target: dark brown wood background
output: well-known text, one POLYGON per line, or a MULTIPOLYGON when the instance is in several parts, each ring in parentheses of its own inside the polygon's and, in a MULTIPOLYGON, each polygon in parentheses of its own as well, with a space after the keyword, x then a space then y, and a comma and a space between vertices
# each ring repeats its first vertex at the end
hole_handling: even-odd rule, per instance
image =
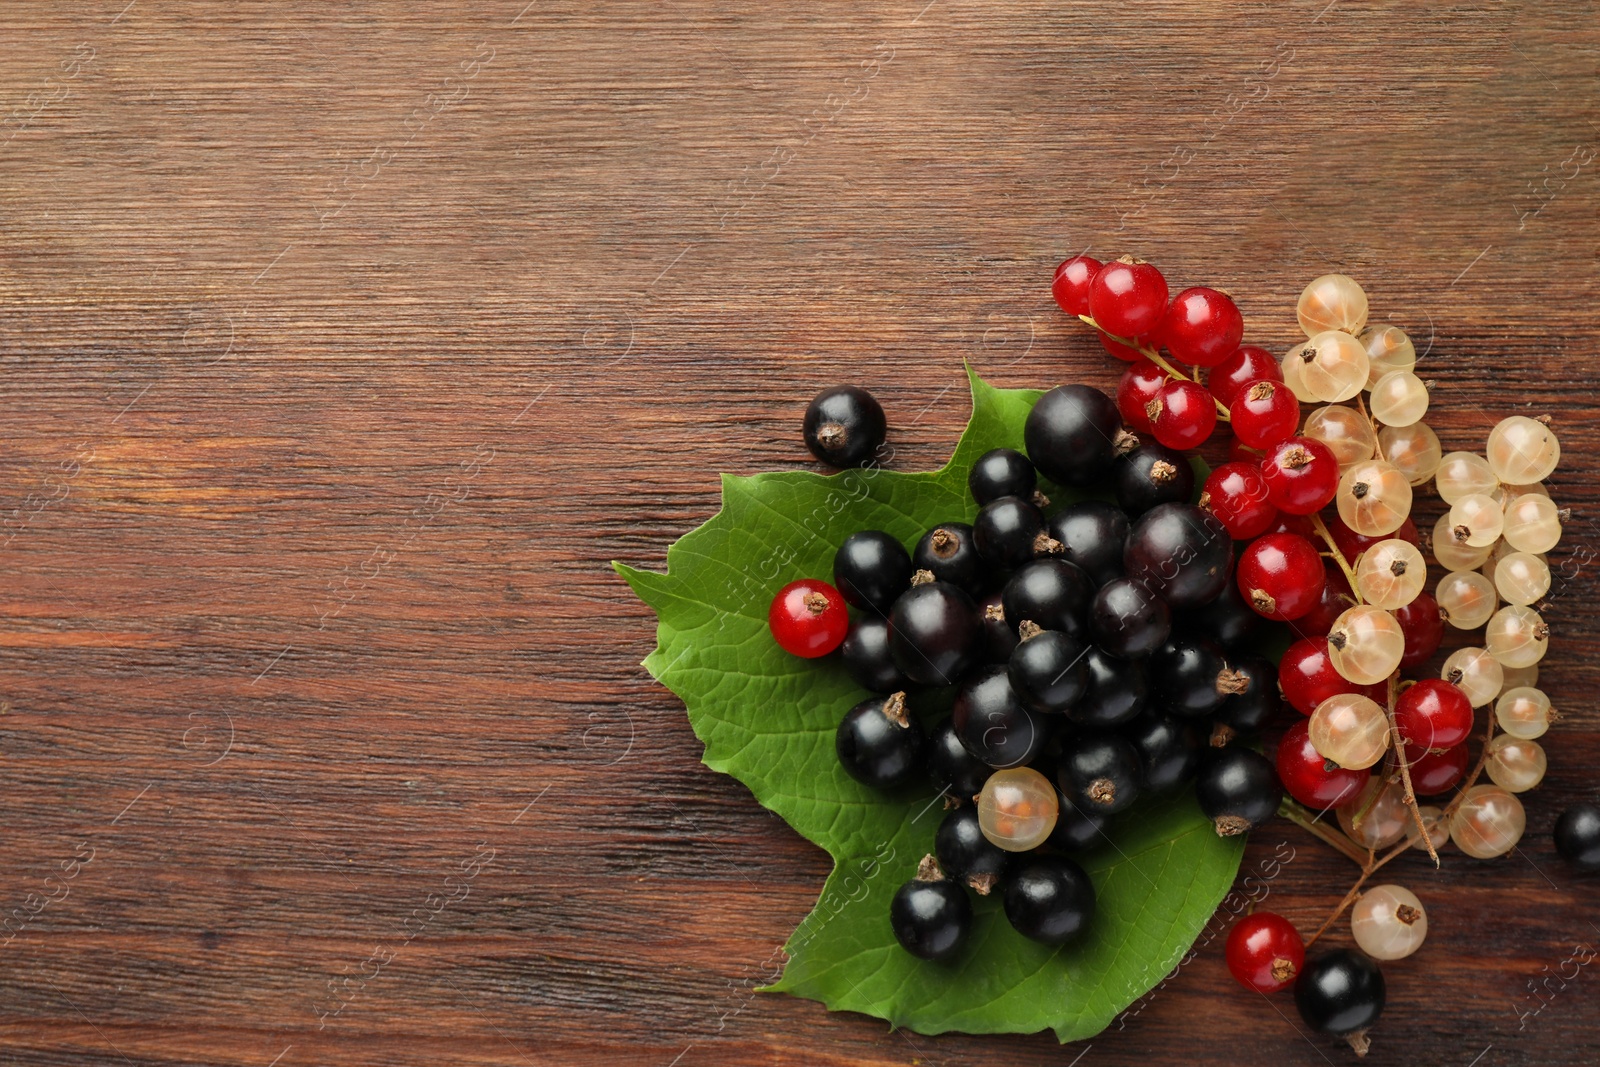
MULTIPOLYGON (((915 0, 902 4, 227 2, 9 2, 0 16, 0 569, 1 1059, 16 1064, 428 1064, 632 1065, 1346 1062, 1336 1042, 1303 1037, 1287 997, 1264 1003, 1230 984, 1215 940, 1124 1027, 1064 1050, 1049 1037, 931 1039, 753 991, 825 878, 827 859, 699 761, 680 703, 638 669, 654 625, 607 564, 661 565, 667 544, 717 509, 717 472, 805 467, 799 412, 821 385, 860 381, 885 401, 903 470, 940 463, 966 419, 962 359, 1004 384, 1113 383, 1117 369, 1049 301, 1049 271, 1065 253, 1141 253, 1179 283, 1220 283, 1238 296, 1255 341, 1287 347, 1295 294, 1312 275, 1342 269, 1367 284, 1375 313, 1418 336, 1447 445, 1474 448, 1502 412, 1552 412, 1567 448, 1556 494, 1574 507, 1547 686, 1566 712, 1520 853, 1486 865, 1453 854, 1437 876, 1410 857, 1390 869, 1429 903, 1432 935, 1421 955, 1387 967, 1391 996, 1370 1063, 1591 1064, 1600 1043, 1592 954, 1597 883, 1562 867, 1547 836, 1559 808, 1595 791, 1596 511, 1596 40, 1593 5, 1505 3, 1069 4, 915 0)), ((1352 870, 1297 830, 1276 824, 1251 841, 1245 872, 1287 847, 1296 857, 1270 885, 1272 905, 1309 928, 1340 895, 1352 870)))

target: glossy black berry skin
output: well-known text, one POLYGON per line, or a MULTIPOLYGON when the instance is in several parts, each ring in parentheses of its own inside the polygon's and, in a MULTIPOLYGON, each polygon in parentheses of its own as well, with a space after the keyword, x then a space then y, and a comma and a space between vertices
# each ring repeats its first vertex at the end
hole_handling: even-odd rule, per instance
POLYGON ((892 697, 864 700, 845 715, 836 732, 836 753, 846 772, 859 783, 886 790, 907 783, 922 769, 926 739, 921 727, 903 709, 903 698, 892 697), (885 712, 888 702, 899 702, 901 709, 897 716, 885 712))
POLYGON ((1001 569, 1016 568, 1035 558, 1037 551, 1036 543, 1045 531, 1044 519, 1038 508, 1028 500, 1012 495, 993 500, 981 508, 973 523, 973 538, 980 557, 992 566, 1001 569))
POLYGON ((1051 517, 1047 524, 1049 534, 1064 546, 1062 559, 1073 563, 1085 571, 1096 586, 1124 574, 1124 557, 1130 522, 1126 514, 1115 505, 1102 501, 1088 500, 1068 505, 1051 517))
POLYGON ((1043 629, 1060 631, 1079 638, 1087 635, 1088 607, 1094 593, 1089 580, 1081 569, 1060 559, 1048 558, 1033 561, 1018 569, 1007 582, 1002 592, 1002 602, 1007 622, 1017 629, 1023 621, 1031 621, 1043 629))
POLYGON ((952 710, 952 721, 963 746, 976 758, 996 769, 1020 766, 1031 761, 1048 739, 1048 724, 1021 702, 1012 690, 1005 667, 982 668, 958 690, 952 710))
POLYGON ((1334 949, 1308 961, 1295 982, 1294 994, 1296 1006, 1303 1021, 1317 1031, 1337 1035, 1349 1034, 1369 1027, 1377 1021, 1385 1004, 1385 982, 1377 963, 1356 949, 1334 949))
POLYGON ((1031 499, 1036 487, 1037 476, 1034 466, 1024 455, 1011 449, 997 448, 986 453, 973 464, 968 477, 969 489, 976 503, 981 507, 1001 497, 1014 496, 1027 500, 1031 499))
POLYGON ((935 855, 947 877, 985 893, 997 883, 1005 871, 1009 854, 992 843, 982 834, 976 809, 972 804, 965 804, 950 811, 942 821, 935 835, 935 855))
POLYGON ((1114 466, 1114 487, 1119 506, 1131 517, 1136 517, 1159 505, 1170 503, 1187 504, 1193 499, 1196 482, 1194 469, 1182 453, 1152 441, 1148 441, 1116 459, 1114 466))
POLYGON ((926 770, 933 783, 949 796, 969 801, 978 794, 993 771, 991 767, 969 753, 962 744, 951 719, 946 719, 930 733, 927 748, 926 770))
POLYGON ((855 533, 845 540, 835 554, 833 568, 834 585, 849 603, 879 616, 886 616, 897 598, 909 588, 912 574, 911 556, 899 541, 883 531, 868 530, 855 533))
POLYGON ((1558 852, 1566 861, 1583 870, 1593 871, 1600 870, 1600 808, 1584 802, 1568 808, 1558 817, 1553 830, 1554 843, 1558 852))
POLYGON ((1144 771, 1144 787, 1150 793, 1156 795, 1170 794, 1180 789, 1195 777, 1204 753, 1204 745, 1192 722, 1153 709, 1147 709, 1120 731, 1139 754, 1144 771))
POLYGON ((1049 845, 1064 851, 1075 852, 1088 850, 1105 843, 1104 829, 1109 816, 1081 811, 1066 793, 1057 788, 1059 812, 1057 822, 1048 840, 1049 845))
POLYGON ((1096 593, 1090 608, 1090 630, 1093 641, 1102 650, 1123 658, 1140 658, 1155 652, 1168 640, 1172 626, 1172 610, 1162 598, 1145 586, 1126 578, 1118 578, 1104 584, 1096 593))
POLYGON ((1225 527, 1212 513, 1191 505, 1174 503, 1156 506, 1133 522, 1125 549, 1124 562, 1126 576, 1141 582, 1161 594, 1175 610, 1199 606, 1215 598, 1230 580, 1234 549, 1225 527))
POLYGON ((1029 939, 1046 944, 1057 945, 1071 941, 1088 927, 1095 909, 1095 891, 1089 877, 1077 863, 1068 857, 1041 854, 1029 857, 1018 865, 1005 880, 1003 902, 1007 919, 1018 932, 1029 939))
POLYGON ((1196 780, 1196 793, 1201 809, 1215 823, 1220 836, 1232 836, 1262 824, 1275 814, 1282 799, 1282 789, 1272 763, 1259 753, 1240 745, 1230 745, 1222 749, 1212 751, 1203 761, 1196 780))
POLYGON ((978 605, 985 638, 985 649, 989 663, 1008 663, 1019 641, 1017 631, 1006 621, 1001 595, 996 591, 982 599, 978 605))
POLYGON ((896 893, 890 905, 891 926, 896 938, 905 950, 922 959, 932 961, 948 959, 960 951, 972 924, 971 904, 965 890, 951 881, 926 881, 914 880, 902 886, 896 893))
POLYGON ((806 445, 818 460, 841 469, 861 466, 874 457, 886 439, 886 419, 882 408, 871 394, 855 386, 838 386, 820 392, 808 405, 803 422, 803 432, 806 445))
POLYGON ((927 531, 919 541, 912 554, 914 570, 926 570, 933 574, 936 580, 956 585, 974 596, 980 595, 987 568, 973 543, 973 528, 966 523, 953 522, 940 524, 927 531))
POLYGON ((1231 690, 1243 686, 1242 691, 1226 695, 1214 714, 1214 722, 1228 727, 1238 735, 1255 735, 1277 715, 1282 703, 1277 683, 1277 669, 1267 658, 1251 655, 1236 655, 1229 660, 1228 673, 1224 675, 1225 687, 1231 690))
POLYGON ((1221 648, 1208 640, 1184 636, 1173 636, 1149 658, 1147 674, 1151 681, 1153 694, 1162 705, 1175 713, 1192 716, 1205 715, 1215 710, 1224 700, 1224 672, 1227 667, 1221 648))
POLYGON ((896 600, 889 617, 889 637, 892 656, 902 673, 915 684, 940 686, 955 684, 979 656, 982 634, 975 603, 962 589, 948 583, 936 581, 914 587, 896 600))
POLYGON ((1055 387, 1041 397, 1025 421, 1024 437, 1027 454, 1037 469, 1053 482, 1062 485, 1080 486, 1092 483, 1106 474, 1114 460, 1115 441, 1122 426, 1115 403, 1105 393, 1084 384, 1055 387))
POLYGON ((1148 699, 1148 689, 1144 667, 1141 662, 1121 659, 1092 646, 1085 658, 1089 681, 1084 693, 1068 713, 1073 722, 1089 727, 1114 727, 1131 720, 1145 707, 1148 699))
POLYGON ((1127 740, 1115 733, 1104 731, 1084 731, 1069 740, 1057 768, 1057 783, 1079 809, 1103 815, 1112 815, 1128 809, 1141 793, 1143 769, 1136 750, 1127 740))
POLYGON ((1185 633, 1210 639, 1230 651, 1250 643, 1268 623, 1246 603, 1236 581, 1228 581, 1216 597, 1197 608, 1187 610, 1182 616, 1180 629, 1185 633))
POLYGON ((869 617, 856 620, 852 625, 840 649, 842 661, 854 681, 867 691, 886 694, 905 689, 909 683, 896 664, 890 649, 888 622, 883 618, 869 617))
POLYGON ((1030 709, 1043 713, 1061 713, 1067 711, 1081 696, 1087 686, 1086 646, 1078 639, 1058 631, 1044 631, 1018 644, 1009 659, 1007 673, 1014 692, 1030 709))

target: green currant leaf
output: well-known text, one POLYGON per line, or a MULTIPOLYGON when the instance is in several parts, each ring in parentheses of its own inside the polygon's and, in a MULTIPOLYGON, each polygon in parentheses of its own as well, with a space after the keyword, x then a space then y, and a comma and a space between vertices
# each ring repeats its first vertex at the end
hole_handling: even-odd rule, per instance
MULTIPOLYGON (((836 863, 816 907, 789 939, 787 968, 773 988, 924 1032, 1055 1032, 1063 1042, 1094 1035, 1177 965, 1230 887, 1242 855, 1243 840, 1218 838, 1188 792, 1167 802, 1145 802, 1113 823, 1108 845, 1081 858, 1097 889, 1097 911, 1089 933, 1069 946, 1052 948, 1023 939, 1005 921, 997 895, 975 899, 975 927, 961 959, 941 964, 922 962, 900 949, 888 924, 889 901, 931 848, 943 810, 931 787, 891 796, 858 784, 844 773, 834 753, 834 731, 844 712, 865 697, 834 657, 811 662, 785 654, 770 637, 765 613, 778 587, 803 576, 830 578, 833 552, 844 537, 863 529, 883 529, 909 545, 939 521, 970 521, 977 511, 966 488, 966 472, 979 454, 996 447, 1022 448, 1023 424, 1040 391, 994 389, 969 371, 974 413, 949 463, 935 472, 850 471, 828 476, 799 471, 723 478, 723 510, 669 548, 667 574, 615 567, 659 617, 658 645, 643 665, 683 700, 708 766, 737 778, 804 837, 828 851, 836 863)), ((1045 484, 1042 489, 1059 504, 1075 495, 1045 484)))

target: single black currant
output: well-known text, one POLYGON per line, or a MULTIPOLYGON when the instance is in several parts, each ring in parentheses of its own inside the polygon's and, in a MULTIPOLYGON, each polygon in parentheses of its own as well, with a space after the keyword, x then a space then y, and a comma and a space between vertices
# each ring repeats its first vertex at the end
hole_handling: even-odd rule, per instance
POLYGON ((1196 793, 1201 809, 1213 822, 1219 836, 1234 836, 1262 824, 1275 814, 1282 799, 1282 788, 1271 760, 1253 750, 1236 744, 1213 751, 1203 760, 1197 777, 1196 793))
POLYGON ((887 615, 895 600, 909 588, 912 574, 911 556, 896 538, 882 531, 866 530, 853 534, 845 540, 835 554, 833 566, 834 585, 849 603, 880 615, 887 615))
POLYGON ((1182 453, 1155 442, 1146 442, 1116 459, 1114 466, 1114 486, 1119 505, 1130 517, 1136 517, 1159 505, 1169 503, 1188 504, 1193 497, 1196 483, 1194 469, 1182 453))
POLYGON ((1282 700, 1277 681, 1277 669, 1271 661, 1263 657, 1251 655, 1232 656, 1220 684, 1227 694, 1215 712, 1212 745, 1225 744, 1237 736, 1257 734, 1280 711, 1282 700))
POLYGON ((972 527, 965 523, 953 522, 940 524, 927 531, 919 541, 912 554, 914 569, 929 571, 936 580, 953 584, 975 596, 981 594, 986 568, 974 545, 972 527))
POLYGON ((1079 639, 1058 631, 1039 631, 1035 634, 1030 631, 1032 635, 1021 641, 1010 656, 1007 673, 1013 690, 1019 698, 1033 710, 1046 713, 1066 712, 1082 694, 1087 684, 1086 647, 1079 639))
POLYGON ((1155 697, 1168 709, 1179 714, 1194 716, 1205 715, 1216 709, 1229 694, 1240 690, 1230 674, 1221 649, 1207 639, 1174 635, 1150 656, 1148 671, 1155 697))
POLYGON ((902 886, 896 893, 890 904, 890 923, 897 941, 910 953, 925 960, 946 960, 960 951, 972 924, 971 903, 964 889, 943 877, 934 858, 930 855, 922 861, 916 877, 902 886))
POLYGON ((1010 854, 996 846, 983 834, 976 808, 973 804, 965 804, 950 811, 943 820, 935 835, 935 854, 947 877, 965 884, 981 895, 988 895, 1003 874, 1010 854))
POLYGON ((841 656, 846 669, 856 683, 871 692, 890 693, 906 688, 907 680, 895 663, 890 647, 888 622, 883 618, 869 617, 854 621, 841 647, 841 656))
POLYGON ((968 477, 969 488, 976 503, 981 507, 1001 497, 1014 496, 1030 501, 1035 491, 1037 478, 1033 464, 1019 452, 1005 448, 997 448, 985 453, 973 464, 968 477))
POLYGON ((1217 596, 1203 605, 1186 611, 1181 618, 1180 627, 1184 632, 1209 638, 1229 651, 1243 646, 1258 634, 1265 624, 1265 620, 1251 608, 1242 595, 1236 581, 1227 581, 1217 596))
POLYGON ((1051 536, 1063 545, 1062 558, 1082 568, 1097 586, 1123 574, 1125 549, 1130 527, 1128 516, 1117 507, 1104 501, 1087 500, 1069 505, 1058 512, 1048 521, 1047 529, 1051 536))
POLYGON ((1086 636, 1088 610, 1093 594, 1090 581, 1081 569, 1070 563, 1054 558, 1033 561, 1018 569, 1007 582, 1002 592, 1002 603, 1007 622, 1020 631, 1022 622, 1032 622, 1041 629, 1058 631, 1080 637, 1086 636))
POLYGON ((1093 727, 1112 727, 1129 721, 1145 707, 1148 696, 1145 670, 1143 662, 1121 659, 1092 646, 1084 659, 1089 674, 1086 691, 1069 712, 1069 717, 1078 724, 1093 727))
POLYGON ((951 719, 962 743, 974 757, 997 769, 1019 766, 1030 762, 1047 741, 1048 725, 1021 702, 1012 689, 1004 667, 993 666, 979 669, 956 693, 951 719))
POLYGON ((1117 578, 1101 586, 1090 605, 1090 630, 1095 644, 1104 651, 1127 659, 1145 656, 1162 647, 1170 635, 1172 624, 1172 612, 1166 601, 1142 584, 1126 578, 1117 578))
POLYGON ((932 581, 915 586, 895 601, 889 616, 889 637, 892 656, 903 674, 917 684, 942 686, 956 683, 979 655, 982 632, 974 602, 961 588, 946 582, 932 581))
MULTIPOLYGON (((1306 962, 1295 983, 1294 996, 1297 1009, 1303 1021, 1315 1030, 1336 1035, 1353 1035, 1365 1030, 1378 1020, 1385 1003, 1385 982, 1379 967, 1371 958, 1357 950, 1340 948, 1332 950, 1306 962)), ((1367 1051, 1365 1038, 1356 1038, 1350 1042, 1360 1055, 1367 1051)))
POLYGON ((1212 513, 1188 504, 1160 504, 1139 517, 1130 528, 1124 556, 1125 573, 1161 594, 1174 609, 1185 609, 1206 603, 1216 597, 1230 580, 1233 557, 1232 543, 1223 524, 1212 513))
POLYGON ((875 698, 860 702, 845 715, 836 732, 836 752, 845 771, 858 782, 877 788, 887 789, 906 783, 921 768, 926 739, 922 729, 909 714, 903 693, 896 693, 884 698, 875 698))
POLYGON ((1592 804, 1582 803, 1568 807, 1558 818, 1552 831, 1557 852, 1570 863, 1584 870, 1600 870, 1600 808, 1592 804))
POLYGON ((971 754, 960 741, 952 720, 946 718, 930 733, 927 749, 926 767, 930 778, 947 796, 965 800, 977 796, 994 769, 971 754))
POLYGON ((1137 800, 1141 789, 1143 770, 1137 751, 1126 739, 1113 732, 1086 730, 1070 738, 1057 768, 1057 780, 1060 787, 1073 801, 1076 807, 1104 815, 1111 815, 1127 809, 1137 800))
POLYGON ((1056 544, 1045 531, 1044 519, 1037 506, 1030 501, 1019 497, 1007 496, 992 501, 981 508, 973 523, 973 538, 980 557, 993 566, 1004 569, 1016 568, 1047 552, 1056 544))
POLYGON ((1079 935, 1089 924, 1095 910, 1095 891, 1089 877, 1077 863, 1068 857, 1040 854, 1020 863, 1005 879, 1003 902, 1007 919, 1016 931, 1034 941, 1054 945, 1064 944, 1079 935))
POLYGON ((1060 790, 1058 785, 1058 818, 1047 843, 1063 851, 1084 851, 1104 843, 1104 829, 1109 817, 1101 814, 1086 812, 1077 807, 1066 793, 1060 790))
POLYGON ((1138 752, 1144 769, 1144 784, 1149 793, 1160 795, 1173 792, 1181 788, 1194 778, 1204 753, 1204 747, 1197 731, 1191 722, 1154 709, 1147 709, 1120 730, 1138 752))
POLYGON ((1098 480, 1112 465, 1122 427, 1116 404, 1106 394, 1086 385, 1066 385, 1050 390, 1039 399, 1025 422, 1024 437, 1027 454, 1037 469, 1056 484, 1079 486, 1098 480))
POLYGON ((1012 653, 1017 646, 1019 639, 1016 629, 1009 624, 1006 618, 1000 593, 995 592, 982 599, 978 604, 984 631, 988 661, 995 663, 1008 663, 1012 653))
POLYGON ((886 420, 882 407, 869 392, 854 386, 838 386, 820 392, 807 407, 803 423, 804 440, 816 459, 839 468, 858 467, 873 457, 884 443, 886 435, 886 420))

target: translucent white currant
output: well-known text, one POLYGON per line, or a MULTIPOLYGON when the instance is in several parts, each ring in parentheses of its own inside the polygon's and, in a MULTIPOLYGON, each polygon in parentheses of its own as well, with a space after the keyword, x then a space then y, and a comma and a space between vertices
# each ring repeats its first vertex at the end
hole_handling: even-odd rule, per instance
POLYGON ((1434 558, 1442 566, 1450 570, 1471 571, 1485 564, 1492 551, 1492 547, 1476 548, 1456 542, 1451 536, 1448 512, 1438 519, 1433 529, 1431 543, 1434 558))
POLYGON ((1492 547, 1500 537, 1504 526, 1504 514, 1499 504, 1488 494, 1474 493, 1459 497, 1452 505, 1448 514, 1450 536, 1455 542, 1472 547, 1492 547))
POLYGON ((1363 603, 1345 610, 1336 620, 1329 634, 1328 658, 1340 676, 1359 685, 1370 685, 1386 680, 1397 667, 1404 650, 1404 635, 1399 623, 1389 611, 1363 603))
POLYGON ((1541 690, 1530 685, 1523 685, 1506 689, 1500 696, 1495 705, 1496 722, 1509 737, 1531 740, 1544 735, 1552 722, 1559 717, 1552 707, 1548 696, 1541 690))
POLYGON ((1348 803, 1336 809, 1337 821, 1348 837, 1364 848, 1382 849, 1396 843, 1405 836, 1407 825, 1411 819, 1408 807, 1402 802, 1403 789, 1399 784, 1388 782, 1384 774, 1372 776, 1354 802, 1348 803))
POLYGON ((1525 416, 1511 416, 1502 420, 1491 432, 1488 439, 1487 462, 1499 480, 1508 484, 1519 485, 1542 481, 1552 473, 1560 460, 1560 446, 1554 433, 1543 423, 1525 416))
POLYGON ((1305 342, 1290 349, 1280 362, 1280 371, 1284 381, 1296 398, 1301 404, 1317 403, 1318 399, 1311 391, 1304 375, 1304 369, 1306 361, 1305 353, 1309 347, 1309 342, 1305 342))
POLYGON ((1376 457, 1389 463, 1402 473, 1413 487, 1419 486, 1435 476, 1442 458, 1442 450, 1437 435, 1423 421, 1404 427, 1385 426, 1378 432, 1376 457))
POLYGON ((1369 460, 1356 463, 1345 469, 1341 475, 1335 499, 1340 518, 1355 532, 1372 538, 1395 532, 1410 514, 1413 495, 1411 485, 1405 476, 1388 463, 1378 460, 1369 460))
POLYGON ((1547 768, 1547 760, 1544 750, 1536 741, 1503 734, 1491 739, 1486 747, 1485 771, 1494 783, 1513 793, 1525 792, 1537 786, 1544 778, 1547 768))
POLYGON ((1467 791, 1452 820, 1451 836, 1456 846, 1469 856, 1481 859, 1493 858, 1507 853, 1516 845, 1525 830, 1526 820, 1524 809, 1517 797, 1498 785, 1477 785, 1467 791))
POLYGON ((1417 361, 1417 354, 1413 343, 1405 332, 1397 327, 1386 325, 1370 326, 1359 333, 1359 339, 1368 353, 1370 367, 1367 388, 1371 389, 1382 376, 1393 371, 1412 371, 1417 361))
POLYGON ((1357 694, 1332 695, 1318 705, 1308 723, 1309 738, 1318 754, 1346 769, 1366 769, 1376 763, 1389 748, 1390 734, 1386 712, 1373 699, 1357 694))
POLYGON ((1368 300, 1360 285, 1351 278, 1341 274, 1328 274, 1317 278, 1307 285, 1298 299, 1296 311, 1298 322, 1309 338, 1321 332, 1335 330, 1358 334, 1366 324, 1368 313, 1368 300))
POLYGON ((1528 606, 1510 605, 1496 611, 1485 625, 1485 647, 1494 658, 1505 666, 1516 667, 1530 666, 1542 660, 1548 648, 1549 628, 1536 610, 1528 606))
POLYGON ((1449 624, 1459 629, 1472 630, 1484 625, 1498 608, 1498 596, 1490 580, 1475 571, 1450 571, 1439 581, 1434 594, 1440 608, 1449 624))
POLYGON ((1373 419, 1384 425, 1399 427, 1409 426, 1416 423, 1425 415, 1429 405, 1429 393, 1423 382, 1409 371, 1392 371, 1379 379, 1372 389, 1369 408, 1373 419))
POLYGON ((1007 851, 1021 852, 1035 848, 1046 840, 1054 828, 1059 814, 1058 794, 1051 781, 1038 771, 1026 766, 995 771, 987 780, 976 801, 981 832, 996 846, 1007 851))
POLYGON ((1420 900, 1409 890, 1399 885, 1385 884, 1366 890, 1351 908, 1352 935, 1360 949, 1377 961, 1404 959, 1421 947, 1427 936, 1427 917, 1420 900))
POLYGON ((1445 454, 1435 475, 1435 484, 1440 496, 1447 504, 1453 504, 1462 497, 1477 493, 1489 494, 1498 486, 1498 481, 1488 464, 1482 457, 1474 453, 1456 451, 1445 454))
POLYGON ((1560 541, 1562 520, 1557 506, 1549 497, 1527 494, 1518 497, 1505 508, 1502 535, 1511 546, 1521 551, 1533 553, 1549 552, 1560 541))
POLYGON ((1315 409, 1305 419, 1302 435, 1322 442, 1332 451, 1341 468, 1359 461, 1372 459, 1377 446, 1377 438, 1369 421, 1354 409, 1343 405, 1329 404, 1315 409))
POLYGON ((1325 402, 1341 402, 1352 398, 1361 392, 1369 372, 1369 362, 1365 349, 1355 337, 1339 330, 1329 330, 1314 335, 1300 352, 1303 365, 1300 372, 1306 388, 1316 399, 1325 402))
POLYGON ((1539 555, 1517 551, 1512 551, 1499 559, 1492 561, 1494 569, 1491 578, 1501 598, 1509 604, 1520 606, 1532 605, 1547 593, 1551 584, 1551 574, 1547 562, 1539 555))
POLYGON ((1427 584, 1426 561, 1420 550, 1408 541, 1391 538, 1372 545, 1361 554, 1355 568, 1358 592, 1367 603, 1389 610, 1397 610, 1411 603, 1427 584))
POLYGON ((1458 649, 1447 657, 1441 668, 1440 677, 1461 688, 1474 708, 1488 705, 1501 691, 1504 674, 1502 665, 1483 648, 1469 646, 1458 649))

